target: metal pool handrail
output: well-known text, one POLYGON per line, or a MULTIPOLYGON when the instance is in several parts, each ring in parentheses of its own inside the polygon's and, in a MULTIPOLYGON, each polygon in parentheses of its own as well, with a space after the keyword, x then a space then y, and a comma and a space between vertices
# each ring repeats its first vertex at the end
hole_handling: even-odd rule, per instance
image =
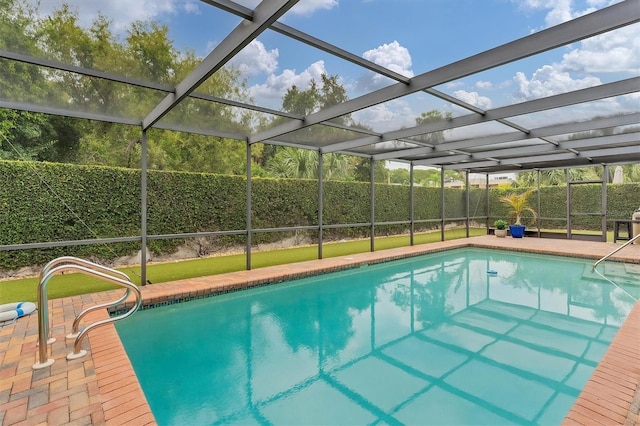
MULTIPOLYGON (((75 257, 69 256, 64 256, 55 259, 46 264, 40 274, 39 279, 40 284, 51 269, 62 264, 73 264, 87 267, 99 271, 119 277, 127 281, 130 281, 129 277, 122 272, 99 264, 75 257)), ((49 332, 48 321, 48 304, 44 303, 43 307, 39 307, 38 311, 43 314, 39 318, 39 329, 43 328, 47 334, 49 332), (43 319, 43 324, 40 324, 40 319, 43 319)), ((72 333, 76 333, 77 331, 76 325, 74 320, 74 328, 72 333)), ((52 338, 48 343, 53 343, 56 338, 52 338)), ((38 291, 38 299, 40 296, 40 288, 38 291)), ((47 340, 46 335, 44 340, 47 340)))
POLYGON ((598 264, 612 256, 612 255, 616 253, 640 238, 640 234, 638 234, 622 245, 600 259, 593 264, 593 268, 595 271, 595 269, 598 265, 598 264))
POLYGON ((617 284, 605 276, 596 269, 599 264, 627 246, 631 244, 640 238, 640 233, 622 245, 600 259, 593 264, 592 270, 604 279, 622 291, 630 297, 635 301, 639 300, 617 284))
POLYGON ((67 271, 73 271, 96 277, 123 287, 127 290, 124 295, 115 301, 94 306, 84 310, 75 318, 71 336, 66 336, 71 338, 75 337, 74 351, 68 355, 66 359, 74 359, 85 355, 86 351, 80 350, 81 343, 91 329, 131 316, 140 307, 142 299, 140 291, 136 285, 132 283, 127 275, 119 271, 82 259, 67 256, 53 260, 46 265, 41 273, 37 292, 38 312, 38 324, 39 334, 38 338, 39 352, 39 361, 33 365, 34 369, 44 368, 53 364, 54 360, 47 357, 47 344, 52 343, 56 339, 48 339, 49 326, 48 319, 47 283, 55 274, 67 271), (114 306, 126 300, 133 291, 137 300, 131 309, 123 314, 115 317, 93 323, 86 327, 81 333, 77 333, 80 319, 88 313, 97 309, 114 306))

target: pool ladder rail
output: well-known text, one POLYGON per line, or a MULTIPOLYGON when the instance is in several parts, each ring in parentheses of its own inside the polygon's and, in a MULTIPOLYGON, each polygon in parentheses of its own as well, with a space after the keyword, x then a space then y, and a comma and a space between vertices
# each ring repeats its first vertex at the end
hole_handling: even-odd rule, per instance
POLYGON ((138 310, 142 302, 141 292, 137 286, 133 284, 127 275, 122 272, 85 260, 69 256, 65 256, 53 260, 44 267, 40 275, 37 293, 38 325, 38 361, 33 365, 33 369, 41 369, 51 366, 55 360, 48 357, 48 350, 47 345, 55 342, 55 338, 49 338, 49 327, 47 285, 49 281, 54 275, 68 271, 76 272, 95 277, 118 285, 126 289, 124 294, 117 300, 89 307, 78 314, 74 320, 71 333, 66 336, 67 339, 75 339, 73 351, 66 356, 68 360, 79 358, 87 354, 86 350, 81 349, 82 342, 90 330, 128 317, 138 310), (117 306, 125 301, 133 291, 135 298, 135 303, 129 310, 120 315, 92 323, 79 332, 80 321, 89 313, 95 310, 117 306))
POLYGON ((597 266, 604 261, 622 249, 640 239, 640 233, 623 244, 594 263, 592 268, 594 272, 607 281, 613 285, 621 290, 635 301, 639 300, 634 296, 629 293, 622 288, 611 280, 606 277, 601 273, 597 270, 597 266))

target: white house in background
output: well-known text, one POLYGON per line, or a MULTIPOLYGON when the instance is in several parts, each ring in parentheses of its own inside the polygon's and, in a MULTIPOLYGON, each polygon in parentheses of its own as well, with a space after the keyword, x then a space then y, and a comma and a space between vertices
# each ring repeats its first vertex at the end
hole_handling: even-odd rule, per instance
MULTIPOLYGON (((515 182, 515 176, 512 174, 498 174, 494 175, 489 175, 489 188, 494 188, 500 185, 506 184, 510 184, 515 182)), ((485 176, 481 175, 472 175, 469 179, 469 184, 471 188, 486 188, 487 181, 485 176)), ((445 188, 455 188, 462 189, 466 186, 464 181, 455 180, 444 183, 445 188)))

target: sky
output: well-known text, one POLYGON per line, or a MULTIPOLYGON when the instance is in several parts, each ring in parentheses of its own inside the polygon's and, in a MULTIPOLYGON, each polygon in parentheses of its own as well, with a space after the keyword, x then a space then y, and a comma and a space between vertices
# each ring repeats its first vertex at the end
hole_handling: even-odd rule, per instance
MULTIPOLYGON (((302 0, 282 18, 281 22, 408 77, 418 75, 607 6, 618 1, 604 0, 302 0)), ((437 89, 483 109, 488 109, 601 84, 609 81, 640 75, 640 23, 631 27, 596 37, 443 85, 437 89)), ((307 88, 311 80, 320 81, 321 74, 336 75, 351 99, 388 85, 392 81, 271 31, 266 31, 233 59, 232 64, 242 70, 252 99, 260 106, 280 109, 282 97, 289 87, 307 88)), ((66 0, 79 14, 81 22, 87 26, 99 11, 111 20, 116 31, 124 31, 133 20, 155 20, 167 25, 177 48, 193 50, 204 58, 241 20, 198 0, 66 0)), ((422 92, 353 113, 353 119, 380 132, 414 126, 416 117, 432 108, 455 115, 468 114, 465 110, 422 92)), ((637 95, 613 99, 588 105, 591 114, 639 108, 640 100, 637 95)), ((60 0, 41 2, 43 12, 60 4, 60 0)), ((257 0, 238 0, 239 4, 252 8, 258 4, 257 0)), ((567 110, 567 114, 579 114, 581 111, 567 110)))

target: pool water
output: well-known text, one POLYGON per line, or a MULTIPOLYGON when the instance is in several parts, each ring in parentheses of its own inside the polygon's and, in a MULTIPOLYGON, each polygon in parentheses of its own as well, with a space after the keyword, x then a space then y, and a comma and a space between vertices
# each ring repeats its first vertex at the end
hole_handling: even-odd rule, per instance
POLYGON ((479 249, 461 249, 371 266, 142 311, 116 326, 152 410, 159 425, 258 424, 289 425, 314 424, 325 425, 406 424, 560 424, 635 302, 626 292, 637 295, 638 287, 617 288, 591 273, 591 261, 479 249))

